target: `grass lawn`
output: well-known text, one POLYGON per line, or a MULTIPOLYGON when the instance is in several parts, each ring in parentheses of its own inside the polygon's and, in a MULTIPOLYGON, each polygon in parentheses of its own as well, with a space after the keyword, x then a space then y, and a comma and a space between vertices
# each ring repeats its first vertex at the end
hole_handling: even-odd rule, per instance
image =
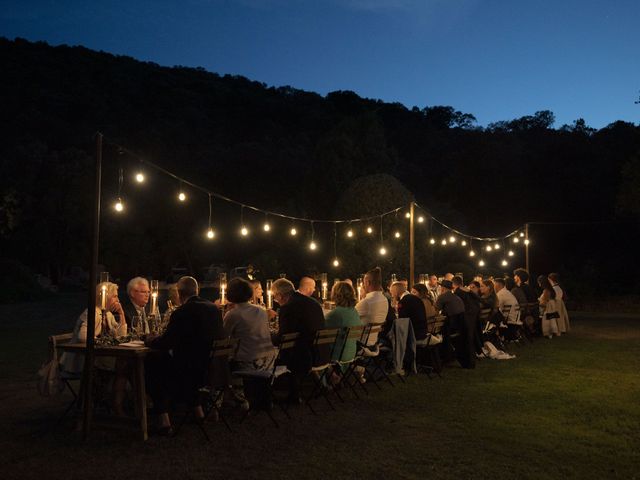
POLYGON ((640 317, 582 315, 572 317, 572 333, 553 340, 540 339, 531 345, 511 349, 518 357, 508 361, 482 360, 472 372, 453 367, 445 369, 443 380, 412 376, 406 384, 374 392, 361 401, 350 399, 333 413, 318 402, 321 413, 316 418, 303 408, 294 409, 292 422, 276 412, 282 428, 275 429, 264 414, 251 418, 228 433, 221 424, 209 424, 212 443, 206 444, 197 428, 187 424, 176 439, 152 437, 145 444, 138 440, 136 425, 99 420, 86 444, 68 425, 51 434, 50 429, 66 398, 40 398, 35 388, 35 372, 46 355, 46 335, 70 331, 85 299, 79 296, 60 296, 43 303, 0 306, 0 420, 0 478, 263 478, 360 478, 377 479, 450 478, 473 479, 640 478, 640 317))

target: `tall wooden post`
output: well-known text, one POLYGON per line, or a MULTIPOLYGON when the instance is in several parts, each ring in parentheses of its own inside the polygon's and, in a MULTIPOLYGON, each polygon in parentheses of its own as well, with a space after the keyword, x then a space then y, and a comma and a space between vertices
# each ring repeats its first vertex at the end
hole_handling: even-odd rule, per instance
POLYGON ((94 174, 94 209, 92 231, 91 259, 89 276, 87 314, 87 332, 85 361, 83 373, 83 405, 84 409, 83 426, 83 439, 87 439, 90 428, 92 409, 92 390, 94 355, 95 337, 96 291, 97 270, 99 245, 99 233, 101 210, 101 172, 103 136, 99 131, 96 135, 96 158, 94 174))
POLYGON ((415 265, 414 250, 415 246, 414 231, 414 202, 412 201, 409 206, 410 210, 410 218, 409 253, 409 282, 408 287, 411 288, 414 283, 415 273, 415 265))
POLYGON ((525 225, 525 257, 526 271, 530 273, 529 251, 529 225, 527 222, 525 225))

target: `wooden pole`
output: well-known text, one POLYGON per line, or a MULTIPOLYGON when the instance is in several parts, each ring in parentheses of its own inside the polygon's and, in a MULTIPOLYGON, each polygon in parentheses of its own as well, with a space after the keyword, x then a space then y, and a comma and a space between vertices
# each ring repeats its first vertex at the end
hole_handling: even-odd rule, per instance
POLYGON ((96 286, 99 243, 99 233, 101 209, 101 172, 103 135, 99 131, 96 135, 96 158, 94 176, 94 210, 92 232, 92 240, 91 257, 88 292, 87 317, 87 328, 86 351, 84 369, 83 408, 84 406, 83 429, 83 439, 87 439, 90 428, 92 409, 92 389, 95 339, 96 293, 96 286))
POLYGON ((530 274, 529 248, 529 241, 528 243, 529 235, 529 223, 525 223, 525 257, 526 269, 530 274))
POLYGON ((412 201, 409 206, 410 210, 410 222, 409 255, 409 282, 408 287, 410 290, 414 283, 415 273, 415 265, 414 250, 415 246, 414 229, 414 202, 412 201))

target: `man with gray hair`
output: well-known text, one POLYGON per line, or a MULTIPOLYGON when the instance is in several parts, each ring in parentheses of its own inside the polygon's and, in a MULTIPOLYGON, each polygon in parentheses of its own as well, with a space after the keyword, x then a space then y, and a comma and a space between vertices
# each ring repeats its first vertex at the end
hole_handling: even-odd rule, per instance
MULTIPOLYGON (((143 325, 147 325, 147 317, 150 312, 148 306, 150 295, 150 291, 149 282, 144 277, 135 277, 128 282, 127 287, 127 296, 122 305, 125 315, 126 322, 129 329, 131 329, 132 323, 132 319, 135 315, 140 317, 143 325)), ((145 333, 148 333, 148 329, 145 326, 145 333)))
POLYGON ((199 288, 196 279, 187 275, 178 281, 177 288, 181 305, 172 313, 166 331, 160 336, 147 338, 146 345, 151 348, 160 351, 146 357, 146 374, 149 392, 159 417, 160 433, 171 434, 169 411, 171 404, 177 401, 183 401, 193 408, 196 418, 202 419, 204 415, 197 395, 198 389, 204 385, 209 364, 211 347, 214 340, 226 338, 221 312, 213 303, 198 296, 199 288))

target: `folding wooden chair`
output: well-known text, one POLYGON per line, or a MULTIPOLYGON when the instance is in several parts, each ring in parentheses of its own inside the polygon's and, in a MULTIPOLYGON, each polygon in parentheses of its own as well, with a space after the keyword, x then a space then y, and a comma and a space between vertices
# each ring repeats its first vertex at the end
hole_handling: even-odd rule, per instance
POLYGON ((392 387, 395 386, 391 379, 383 367, 380 356, 380 349, 377 344, 373 346, 368 345, 369 338, 373 335, 378 336, 382 330, 385 322, 369 324, 365 326, 361 340, 358 344, 358 350, 355 358, 350 368, 344 375, 343 381, 350 382, 352 378, 358 383, 364 392, 368 395, 368 390, 364 384, 357 376, 356 369, 361 367, 364 371, 364 379, 372 382, 380 390, 382 390, 376 377, 379 375, 387 381, 392 387))
MULTIPOLYGON (((250 401, 250 407, 242 417, 241 422, 244 422, 251 412, 263 410, 278 429, 279 425, 272 413, 273 401, 273 389, 276 381, 291 372, 286 365, 281 364, 284 354, 295 348, 300 334, 298 333, 281 334, 278 344, 275 348, 276 354, 273 364, 269 369, 263 370, 238 370, 231 373, 245 381, 258 383, 265 389, 266 399, 263 404, 254 405, 250 401)), ((281 402, 275 402, 283 412, 287 418, 291 418, 286 407, 281 402)), ((274 347, 265 346, 264 351, 274 351, 274 347)))
POLYGON ((336 343, 337 338, 340 332, 341 328, 330 328, 328 329, 317 330, 312 349, 315 352, 320 352, 324 349, 330 348, 330 355, 327 361, 312 366, 306 377, 311 377, 314 385, 311 392, 306 398, 305 403, 314 415, 317 413, 311 404, 311 400, 315 398, 319 393, 324 398, 331 409, 336 410, 328 395, 329 391, 327 387, 327 374, 332 371, 333 366, 330 359, 333 353, 336 343))
MULTIPOLYGON (((59 363, 59 371, 60 379, 63 383, 65 387, 72 395, 72 399, 56 422, 53 428, 55 430, 64 419, 71 411, 75 406, 78 411, 81 407, 81 398, 80 393, 75 390, 71 382, 82 382, 82 372, 66 372, 59 363)), ((70 342, 73 336, 73 333, 64 333, 66 334, 53 335, 48 338, 50 358, 58 358, 57 349, 60 345, 70 342)))
POLYGON ((427 326, 428 336, 423 340, 417 341, 416 344, 417 352, 423 351, 429 354, 431 365, 426 365, 423 363, 419 365, 419 371, 424 370, 428 377, 431 379, 431 372, 435 372, 441 379, 442 364, 438 350, 439 345, 442 344, 442 332, 447 318, 446 316, 438 315, 427 319, 427 326))
MULTIPOLYGON (((196 419, 196 424, 204 435, 207 441, 211 441, 205 426, 205 422, 214 410, 217 414, 219 419, 221 419, 229 431, 233 431, 222 412, 220 406, 224 393, 230 382, 229 363, 230 358, 235 354, 238 346, 238 339, 227 338, 213 341, 210 353, 210 361, 207 376, 208 381, 206 385, 198 389, 198 393, 204 413, 204 417, 202 420, 196 419)), ((192 409, 187 408, 184 416, 179 425, 177 425, 174 435, 177 435, 184 424, 191 415, 193 415, 192 409)))
POLYGON ((332 362, 335 367, 340 369, 341 376, 340 381, 337 385, 334 386, 334 392, 341 402, 345 402, 337 389, 345 385, 350 388, 356 398, 360 399, 353 383, 349 382, 345 382, 345 376, 350 370, 356 361, 358 352, 357 342, 361 340, 363 336, 365 328, 365 325, 361 325, 348 328, 342 345, 340 349, 340 355, 338 356, 338 360, 332 362), (356 351, 351 358, 343 359, 344 353, 348 342, 356 342, 356 351), (342 371, 345 366, 346 370, 342 371))

